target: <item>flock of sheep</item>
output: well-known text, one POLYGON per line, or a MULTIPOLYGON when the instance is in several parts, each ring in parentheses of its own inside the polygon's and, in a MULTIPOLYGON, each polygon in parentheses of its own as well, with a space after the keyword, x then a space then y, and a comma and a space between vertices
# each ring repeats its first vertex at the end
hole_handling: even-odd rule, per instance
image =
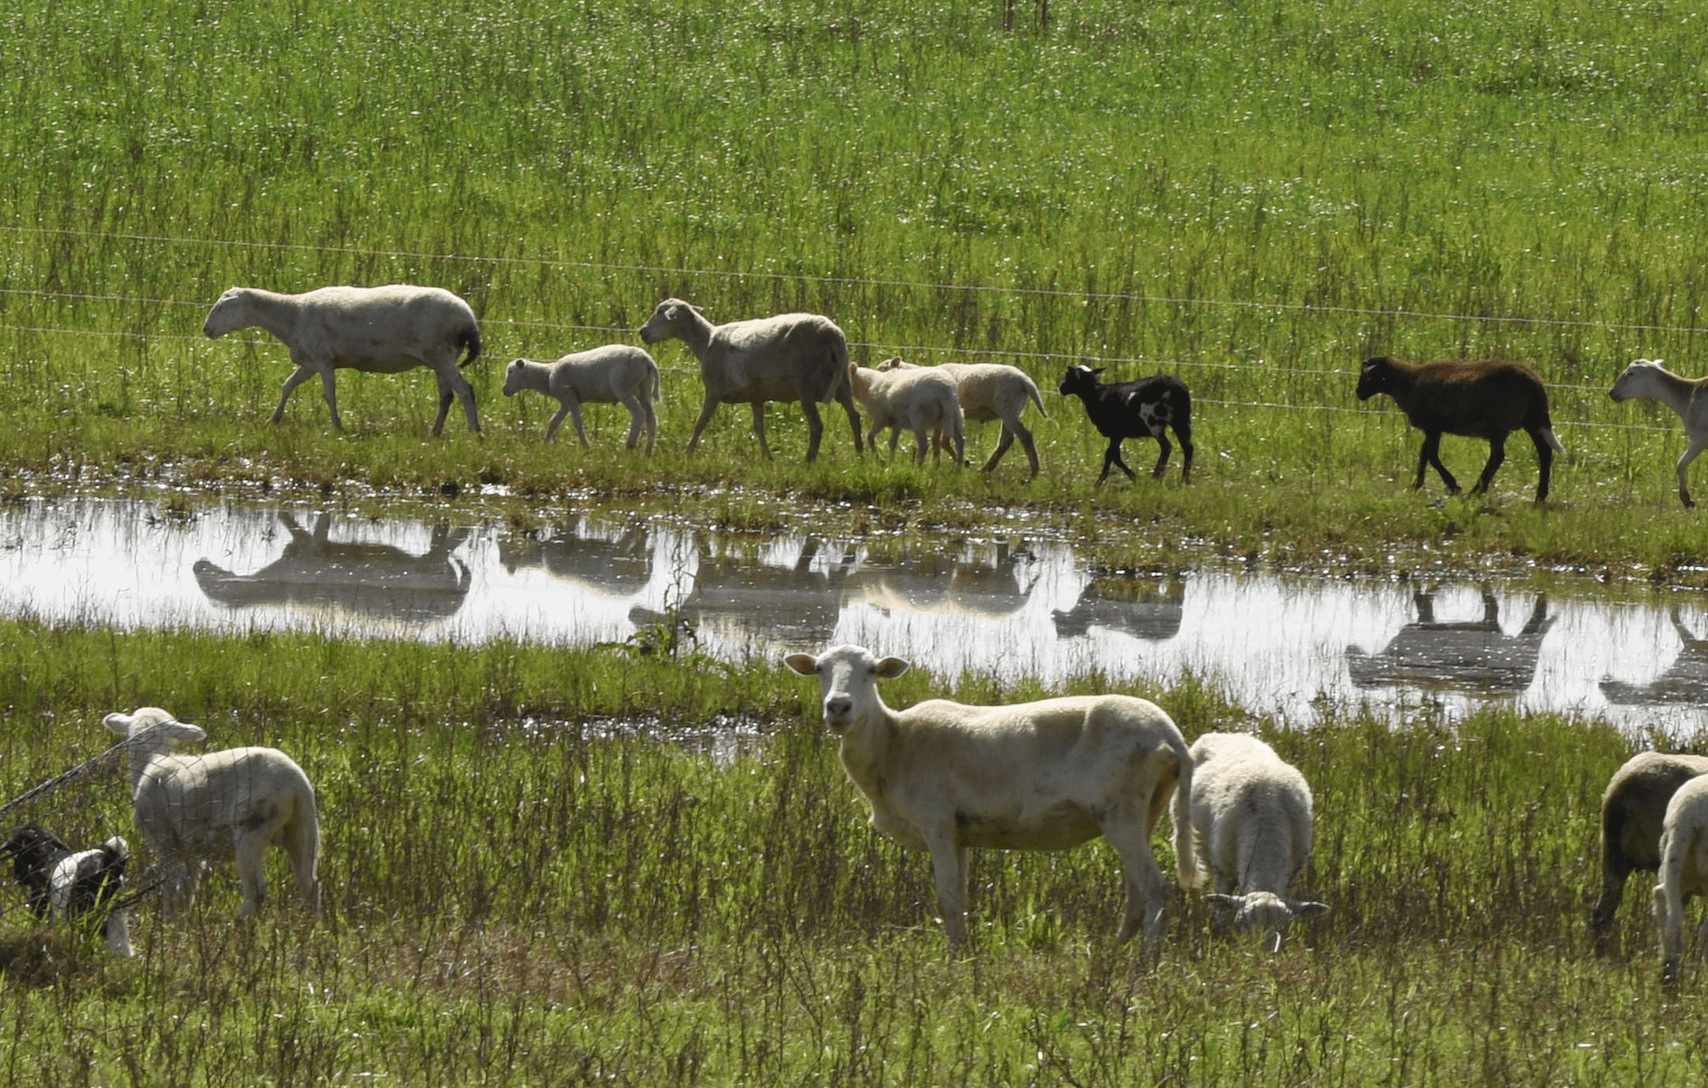
MULTIPOLYGON (((888 428, 892 456, 903 427, 916 436, 915 463, 923 463, 929 435, 938 456, 949 447, 958 466, 964 463, 964 420, 1001 420, 1003 433, 984 470, 992 470, 1018 437, 1037 476, 1040 466, 1033 437, 1021 419, 1028 401, 1046 414, 1033 379, 1017 368, 999 364, 950 364, 921 368, 894 358, 871 370, 853 364, 843 330, 823 315, 795 313, 714 325, 697 306, 672 298, 661 301, 638 332, 646 345, 680 339, 698 361, 705 395, 687 448, 692 453, 720 403, 749 403, 754 434, 768 458, 763 406, 769 402, 798 402, 809 426, 808 463, 817 458, 824 429, 817 405, 835 401, 847 413, 857 453, 888 428), (857 399, 872 420, 863 441, 857 399)), ((431 433, 439 436, 453 399, 460 399, 471 431, 480 430, 472 389, 459 370, 480 356, 482 343, 475 314, 466 302, 444 289, 406 285, 365 288, 334 286, 294 295, 236 286, 219 297, 203 324, 210 339, 244 328, 261 327, 287 345, 294 367, 271 419, 277 423, 294 388, 318 374, 334 425, 341 428, 333 376, 338 368, 389 374, 423 366, 435 373, 441 402, 431 433)), ((1363 363, 1356 391, 1360 400, 1387 393, 1425 435, 1413 487, 1421 488, 1431 465, 1452 493, 1460 489, 1437 452, 1443 433, 1486 439, 1491 452, 1472 494, 1486 491, 1505 456, 1505 440, 1516 429, 1528 433, 1539 457, 1538 504, 1548 497, 1553 453, 1564 451, 1552 429, 1546 388, 1534 371, 1520 364, 1494 361, 1412 364, 1377 356, 1363 363)), ((649 453, 656 441, 659 368, 646 351, 615 343, 544 362, 516 358, 506 370, 505 396, 530 389, 559 400, 560 408, 547 427, 548 442, 568 415, 585 447, 582 404, 622 403, 632 416, 627 445, 632 450, 644 428, 649 453)), ((1190 395, 1184 382, 1170 374, 1105 385, 1099 368, 1069 366, 1057 391, 1080 398, 1090 421, 1109 440, 1098 484, 1116 467, 1133 477, 1119 450, 1124 438, 1156 438, 1161 450, 1151 475, 1160 477, 1171 454, 1170 429, 1182 446, 1186 479, 1193 460, 1190 395)), ((1686 469, 1708 444, 1708 400, 1694 396, 1703 383, 1667 373, 1656 360, 1636 360, 1609 390, 1613 400, 1648 399, 1664 403, 1682 417, 1691 444, 1677 465, 1680 499, 1691 507, 1686 469)))
MULTIPOLYGON (((823 723, 839 738, 843 768, 867 799, 874 828, 929 855, 950 944, 964 943, 968 848, 1067 849, 1101 835, 1118 852, 1125 873, 1126 908, 1116 941, 1161 937, 1166 886, 1150 840, 1171 800, 1177 875, 1184 888, 1207 888, 1221 927, 1262 931, 1276 948, 1291 922, 1329 909, 1287 894, 1312 854, 1312 796, 1305 778, 1260 740, 1243 734, 1208 733, 1189 747, 1170 716, 1152 702, 1124 695, 1062 697, 1013 705, 971 706, 934 698, 898 712, 883 704, 876 682, 903 674, 906 661, 843 645, 820 654, 790 653, 784 664, 821 682, 823 723)), ((864 444, 890 428, 892 453, 903 426, 916 436, 919 463, 929 444, 964 462, 964 419, 1001 420, 1003 437, 984 467, 990 471, 1018 437, 1037 476, 1038 451, 1020 416, 1029 402, 1044 411, 1035 383, 1017 368, 993 364, 916 367, 897 359, 871 370, 851 364, 844 333, 826 317, 800 313, 715 326, 692 304, 666 298, 639 330, 645 344, 681 339, 699 361, 706 394, 688 447, 692 452, 719 403, 750 403, 754 433, 768 457, 762 406, 769 401, 799 402, 810 426, 808 461, 816 457, 824 430, 816 405, 836 401, 846 410, 857 451, 864 448, 856 399, 872 419, 864 444)), ((209 862, 234 858, 242 887, 241 921, 265 901, 264 854, 271 845, 285 849, 304 906, 318 909, 319 822, 314 790, 302 768, 277 749, 251 747, 178 757, 172 747, 206 735, 156 707, 104 719, 128 747, 135 824, 156 859, 167 918, 186 909, 209 862)), ((297 385, 318 374, 336 427, 335 369, 393 372, 426 365, 439 379, 438 435, 454 398, 460 398, 471 430, 480 430, 471 387, 458 371, 482 351, 476 315, 464 301, 441 289, 397 285, 374 288, 330 287, 295 296, 235 287, 220 297, 204 323, 209 338, 258 325, 288 345, 295 370, 286 381, 273 422, 297 385)), ((1603 891, 1590 923, 1599 951, 1608 951, 1625 881, 1633 870, 1660 870, 1653 900, 1667 985, 1678 981, 1683 901, 1708 889, 1708 758, 1652 753, 1637 755, 1615 774, 1601 802, 1603 891)), ((1538 503, 1546 498, 1555 439, 1543 383, 1530 369, 1511 363, 1405 363, 1379 356, 1363 364, 1356 395, 1388 394, 1425 435, 1414 487, 1432 464, 1451 491, 1459 487, 1437 456, 1443 432, 1486 438, 1492 451, 1475 490, 1487 490, 1512 430, 1529 433, 1540 457, 1538 503)), ((78 852, 38 825, 25 825, 3 847, 40 918, 99 913, 112 950, 130 954, 122 889, 130 852, 122 837, 78 852)), ((505 395, 532 389, 560 401, 546 439, 570 416, 585 446, 581 404, 622 403, 632 414, 627 446, 656 439, 660 370, 645 350, 610 344, 544 364, 517 358, 506 371, 505 395)), ((1169 429, 1181 443, 1186 478, 1193 460, 1189 391, 1172 375, 1105 385, 1092 367, 1069 366, 1058 391, 1081 399, 1089 419, 1109 440, 1099 484, 1114 466, 1134 476, 1119 454, 1124 437, 1155 437, 1162 449, 1152 475, 1161 475, 1170 456, 1169 429)), ((1690 506, 1685 469, 1708 442, 1708 410, 1694 397, 1699 385, 1638 359, 1613 384, 1611 397, 1659 399, 1683 417, 1692 444, 1678 465, 1680 499, 1690 506)))

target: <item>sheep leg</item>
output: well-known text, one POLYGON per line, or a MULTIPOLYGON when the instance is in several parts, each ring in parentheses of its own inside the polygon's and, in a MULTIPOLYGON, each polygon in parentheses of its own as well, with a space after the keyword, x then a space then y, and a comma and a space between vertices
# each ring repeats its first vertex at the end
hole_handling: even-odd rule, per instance
POLYGON ((257 831, 239 835, 235 847, 235 856, 242 894, 242 904, 237 916, 239 922, 255 915, 265 901, 267 890, 264 861, 269 838, 264 834, 257 831))
POLYGON ((560 406, 559 411, 554 414, 548 423, 548 428, 545 441, 552 442, 559 427, 570 411, 569 403, 565 401, 560 406))
POLYGON ((1134 820, 1112 820, 1103 824, 1101 831, 1122 860, 1126 895, 1123 917, 1116 939, 1116 945, 1124 944, 1142 931, 1147 945, 1161 936, 1165 927, 1164 909, 1166 881, 1151 851, 1146 822, 1142 815, 1134 820))
MULTIPOLYGON (((451 369, 449 383, 451 388, 462 403, 467 423, 470 431, 477 434, 481 433, 472 387, 457 369, 451 369)), ((441 418, 447 409, 441 407, 441 418)))
POLYGON ((965 904, 967 883, 967 858, 965 849, 950 838, 934 837, 928 844, 932 862, 937 893, 946 933, 952 949, 964 945, 967 938, 965 915, 965 904))
POLYGON ((982 472, 989 472, 993 470, 1013 443, 1015 435, 1005 423, 1000 429, 999 441, 993 452, 981 468, 982 472))
POLYGON ((1103 470, 1096 483, 1101 486, 1105 481, 1112 466, 1118 466, 1131 479, 1137 478, 1121 457, 1121 438, 1112 438, 1104 456, 1103 470))
POLYGON ((861 442, 861 432, 860 418, 854 403, 854 399, 848 385, 845 383, 840 385, 836 394, 836 399, 844 408, 850 423, 857 454, 863 454, 863 448, 861 442))
POLYGON ((718 404, 718 399, 716 394, 709 389, 693 429, 691 438, 686 451, 691 454, 695 451, 703 431, 708 424, 718 404))
MULTIPOLYGON (((809 443, 806 461, 810 463, 816 460, 821 445, 823 430, 823 423, 815 402, 809 397, 802 397, 800 402, 809 427, 809 443)), ((856 421, 856 443, 859 444, 858 425, 856 421)))
POLYGON ((337 406, 337 401, 335 387, 335 372, 329 367, 322 370, 320 375, 323 387, 323 396, 329 408, 332 422, 336 429, 343 430, 337 406))
MULTIPOLYGON (((1476 495, 1487 491, 1496 472, 1505 459, 1505 435, 1498 438, 1491 437, 1489 441, 1490 447, 1490 455, 1478 482, 1473 488, 1471 494, 1476 495)), ((1545 498, 1547 489, 1546 480, 1547 460, 1544 458, 1544 474, 1537 498, 1538 502, 1545 498)))
POLYGON ((1174 428, 1175 434, 1180 444, 1183 454, 1182 478, 1184 483, 1189 481, 1195 451, 1191 439, 1191 431, 1189 426, 1185 427, 1177 424, 1174 428))
POLYGON ((589 444, 586 437, 579 403, 574 398, 564 400, 562 408, 554 417, 548 428, 548 442, 567 414, 574 424, 580 446, 586 449, 589 444))
POLYGON ((1618 871, 1609 868, 1604 870, 1602 892, 1591 914, 1591 928, 1597 956, 1605 957, 1611 953, 1613 946, 1614 926, 1616 913, 1622 901, 1629 870, 1618 871))
POLYGON ((630 413, 631 421, 626 447, 629 451, 635 449, 642 429, 643 421, 642 403, 633 392, 619 393, 618 400, 630 413))
POLYGON ((1441 477, 1450 494, 1457 494, 1460 489, 1455 479, 1440 461, 1438 453, 1441 436, 1441 431, 1426 432, 1426 436, 1420 452, 1417 473, 1413 488, 1418 489, 1423 487, 1426 468, 1432 464, 1441 477))
POLYGON ((283 386, 281 397, 271 419, 272 424, 278 424, 282 419, 286 404, 294 390, 315 372, 313 367, 304 363, 299 363, 296 370, 289 376, 283 386))
POLYGON ((1160 451, 1158 459, 1152 471, 1153 478, 1159 478, 1163 475, 1172 450, 1171 445, 1164 434, 1159 433, 1155 437, 1159 443, 1160 451))
MULTIPOLYGON (((752 429, 757 438, 763 454, 767 459, 771 459, 772 455, 766 438, 763 401, 754 401, 751 405, 752 429)), ((812 438, 809 444, 809 462, 817 451, 818 438, 823 426, 819 425, 812 432, 812 438)), ((815 412, 811 418, 812 422, 817 423, 815 412)))
MULTIPOLYGON (((1708 445, 1708 434, 1700 439, 1693 439, 1688 449, 1677 463, 1678 494, 1685 508, 1691 508, 1695 505, 1689 493, 1687 475, 1689 466, 1708 445)), ((1544 444, 1538 443, 1539 450, 1545 448, 1544 444)))

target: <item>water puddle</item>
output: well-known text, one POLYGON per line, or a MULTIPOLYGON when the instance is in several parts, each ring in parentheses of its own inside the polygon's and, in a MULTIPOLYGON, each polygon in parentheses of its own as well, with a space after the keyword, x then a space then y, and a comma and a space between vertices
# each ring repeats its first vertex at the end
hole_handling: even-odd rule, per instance
POLYGON ((699 651, 730 660, 855 641, 937 672, 1038 676, 1047 686, 1087 674, 1167 684, 1190 674, 1217 686, 1242 705, 1303 725, 1326 707, 1369 705, 1400 720, 1421 715, 1457 716, 1488 701, 1607 719, 1630 729, 1689 734, 1708 722, 1708 608, 1691 596, 1573 590, 1548 594, 1496 584, 1406 584, 1297 578, 1210 570, 1163 577, 1091 577, 1070 546, 1017 539, 919 539, 907 543, 790 535, 766 540, 710 535, 657 522, 575 522, 524 535, 497 525, 363 518, 307 508, 224 504, 181 513, 145 501, 32 500, 0 507, 0 610, 133 627, 182 626, 239 632, 262 628, 310 628, 361 637, 484 640, 503 637, 567 644, 621 642, 685 622, 699 651))

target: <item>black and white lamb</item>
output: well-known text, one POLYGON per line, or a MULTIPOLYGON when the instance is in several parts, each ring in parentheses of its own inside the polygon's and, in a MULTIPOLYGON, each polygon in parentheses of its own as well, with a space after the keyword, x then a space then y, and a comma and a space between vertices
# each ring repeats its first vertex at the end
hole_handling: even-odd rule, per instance
POLYGON ((133 954, 128 933, 128 913, 125 909, 111 910, 111 905, 123 894, 130 851, 124 838, 115 835, 99 846, 79 851, 74 849, 45 828, 33 823, 22 825, 0 849, 0 855, 11 855, 15 880, 28 890, 27 905, 33 916, 42 921, 73 919, 98 911, 110 911, 102 923, 103 934, 112 953, 127 957, 133 954))

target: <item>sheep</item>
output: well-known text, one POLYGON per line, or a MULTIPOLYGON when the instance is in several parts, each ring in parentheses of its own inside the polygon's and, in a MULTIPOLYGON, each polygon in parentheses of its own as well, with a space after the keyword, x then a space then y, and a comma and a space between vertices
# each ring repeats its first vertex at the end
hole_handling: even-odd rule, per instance
MULTIPOLYGON (((871 423, 865 442, 875 450, 878 432, 887 427, 891 430, 890 450, 893 457, 901 428, 905 426, 915 434, 917 442, 915 464, 924 464, 928 434, 947 435, 951 443, 956 466, 962 467, 965 452, 963 412, 958 399, 956 383, 950 376, 931 369, 894 370, 887 372, 866 368, 849 363, 850 384, 855 398, 867 411, 871 423)), ((934 463, 940 461, 941 447, 933 441, 934 463)))
POLYGON ((162 869, 163 913, 172 918, 190 906, 201 874, 210 859, 234 854, 243 894, 237 921, 252 917, 266 900, 265 853, 269 845, 279 845, 289 857, 299 898, 311 913, 319 908, 320 890, 316 874, 319 851, 318 813, 314 789, 302 769, 282 751, 264 747, 235 748, 198 755, 171 755, 174 743, 203 741, 207 733, 156 707, 143 707, 130 714, 112 713, 103 718, 106 729, 127 737, 135 823, 162 869))
MULTIPOLYGON (((1658 930, 1662 953, 1662 984, 1670 989, 1678 983, 1681 954, 1681 930, 1684 903, 1694 895, 1708 893, 1708 776, 1698 776, 1685 782, 1673 795, 1666 808, 1659 843, 1659 882, 1652 891, 1653 917, 1658 930)), ((1708 937, 1708 921, 1704 921, 1698 931, 1698 943, 1708 937)))
MULTIPOLYGON (((1010 365, 985 363, 977 364, 944 363, 935 368, 955 379, 958 398, 966 420, 976 422, 1001 421, 1001 433, 998 445, 982 467, 983 473, 992 471, 1018 436, 1030 462, 1031 478, 1038 476, 1040 464, 1032 433, 1022 422, 1022 416, 1029 401, 1037 406, 1040 415, 1049 418, 1036 385, 1024 371, 1010 365)), ((891 358, 879 364, 877 370, 915 369, 917 365, 898 358, 891 358)), ((937 440, 939 447, 944 443, 944 437, 939 433, 937 440)))
POLYGON ((1687 509, 1696 505, 1688 492, 1687 474, 1689 466, 1708 446, 1708 392, 1708 379, 1688 379, 1665 370, 1660 360, 1638 359, 1629 364, 1610 388, 1609 395, 1614 402, 1638 399, 1658 401, 1679 415, 1684 424, 1689 446, 1676 465, 1679 498, 1687 509))
POLYGON ((1057 388, 1060 394, 1080 397, 1090 421, 1109 441, 1097 485, 1102 486, 1113 466, 1118 466, 1131 480, 1136 476, 1121 457, 1121 442, 1128 437, 1154 437, 1160 444, 1160 454, 1152 473, 1153 478, 1161 478, 1172 450, 1165 433, 1172 427, 1183 451, 1182 481, 1189 482, 1194 450, 1191 440, 1190 395, 1187 385, 1175 376, 1160 374, 1129 382, 1104 384, 1096 378, 1105 369, 1076 365, 1069 366, 1057 388))
POLYGON ((9 854, 13 857, 14 879, 28 890, 27 905, 33 916, 41 921, 76 918, 95 910, 109 910, 102 922, 102 932, 112 953, 125 958, 133 955, 128 928, 128 913, 124 908, 110 909, 123 892, 129 857, 128 845, 122 836, 111 837, 100 846, 76 852, 49 830, 33 823, 21 826, 5 844, 0 846, 0 855, 9 854))
POLYGON ((847 380, 848 350, 845 335, 829 318, 815 314, 792 313, 713 326, 699 308, 672 297, 661 301, 638 332, 648 346, 670 338, 682 340, 698 360, 706 394, 687 449, 692 453, 719 403, 750 403, 754 431, 765 457, 771 457, 765 434, 764 406, 767 401, 799 402, 810 429, 807 463, 816 460, 824 428, 816 405, 833 400, 845 407, 857 452, 863 452, 859 418, 847 380))
POLYGON ((1292 919, 1316 917, 1329 909, 1324 903, 1288 898, 1287 889, 1309 861, 1312 849, 1312 795, 1307 782, 1297 769, 1283 761, 1267 743, 1246 734, 1208 733, 1200 735, 1189 750, 1194 768, 1191 817, 1195 857, 1194 871, 1200 882, 1211 877, 1215 885, 1206 900, 1231 912, 1233 925, 1242 930, 1263 929, 1271 949, 1277 951, 1292 919))
POLYGON ((1443 433, 1487 439, 1491 454, 1471 494, 1485 493, 1505 457, 1505 441, 1511 431, 1522 429, 1531 437, 1539 456, 1539 480, 1535 503, 1542 504, 1548 495, 1553 454, 1565 450, 1552 431, 1546 387, 1533 370, 1521 364, 1500 361, 1408 363, 1380 355, 1364 361, 1355 392, 1361 402, 1385 392, 1402 408, 1412 426, 1425 432, 1413 488, 1422 488, 1427 467, 1433 465, 1451 494, 1459 493, 1459 484, 1439 460, 1439 445, 1443 433))
POLYGON ((240 328, 261 327, 286 345, 296 369, 286 380, 271 423, 278 424, 293 390, 318 373, 334 427, 342 431, 335 390, 335 369, 346 368, 368 373, 397 373, 424 366, 436 375, 441 403, 431 434, 439 436, 454 395, 461 400, 470 431, 480 432, 472 388, 459 371, 458 356, 466 348, 465 367, 479 357, 482 345, 475 313, 465 301, 445 289, 396 284, 371 288, 331 286, 299 294, 282 294, 254 288, 234 287, 225 292, 208 312, 203 331, 208 338, 217 338, 240 328))
POLYGON ((632 416, 626 448, 633 450, 644 425, 647 436, 646 452, 652 453, 657 431, 657 419, 653 404, 661 400, 659 369, 649 353, 629 345, 613 344, 565 355, 550 364, 521 358, 514 359, 507 368, 503 392, 508 398, 524 390, 533 390, 557 399, 561 406, 548 425, 546 440, 551 442, 566 415, 572 418, 581 446, 588 446, 581 413, 582 403, 621 403, 632 416))
POLYGON ((1615 916, 1623 897, 1626 882, 1633 870, 1657 871, 1661 863, 1660 839, 1669 802, 1683 784, 1708 772, 1708 756, 1644 751, 1632 757, 1616 770, 1603 793, 1600 811, 1600 859, 1603 889, 1592 911, 1590 925, 1597 955, 1606 956, 1613 950, 1615 916))
POLYGON ((935 699, 895 712, 884 704, 875 681, 901 676, 910 665, 894 656, 880 659, 864 647, 844 645, 817 655, 793 652, 783 659, 791 671, 820 678, 823 724, 839 738, 843 768, 869 802, 872 827, 907 847, 929 851, 947 938, 953 949, 966 942, 967 848, 1065 850, 1102 834, 1122 859, 1127 897, 1118 945, 1143 930, 1147 944, 1162 934, 1165 883, 1151 850, 1151 835, 1173 793, 1174 846, 1181 883, 1195 884, 1189 828, 1193 765, 1180 731, 1164 711, 1146 700, 1122 695, 1064 697, 1004 706, 971 706, 935 699))

